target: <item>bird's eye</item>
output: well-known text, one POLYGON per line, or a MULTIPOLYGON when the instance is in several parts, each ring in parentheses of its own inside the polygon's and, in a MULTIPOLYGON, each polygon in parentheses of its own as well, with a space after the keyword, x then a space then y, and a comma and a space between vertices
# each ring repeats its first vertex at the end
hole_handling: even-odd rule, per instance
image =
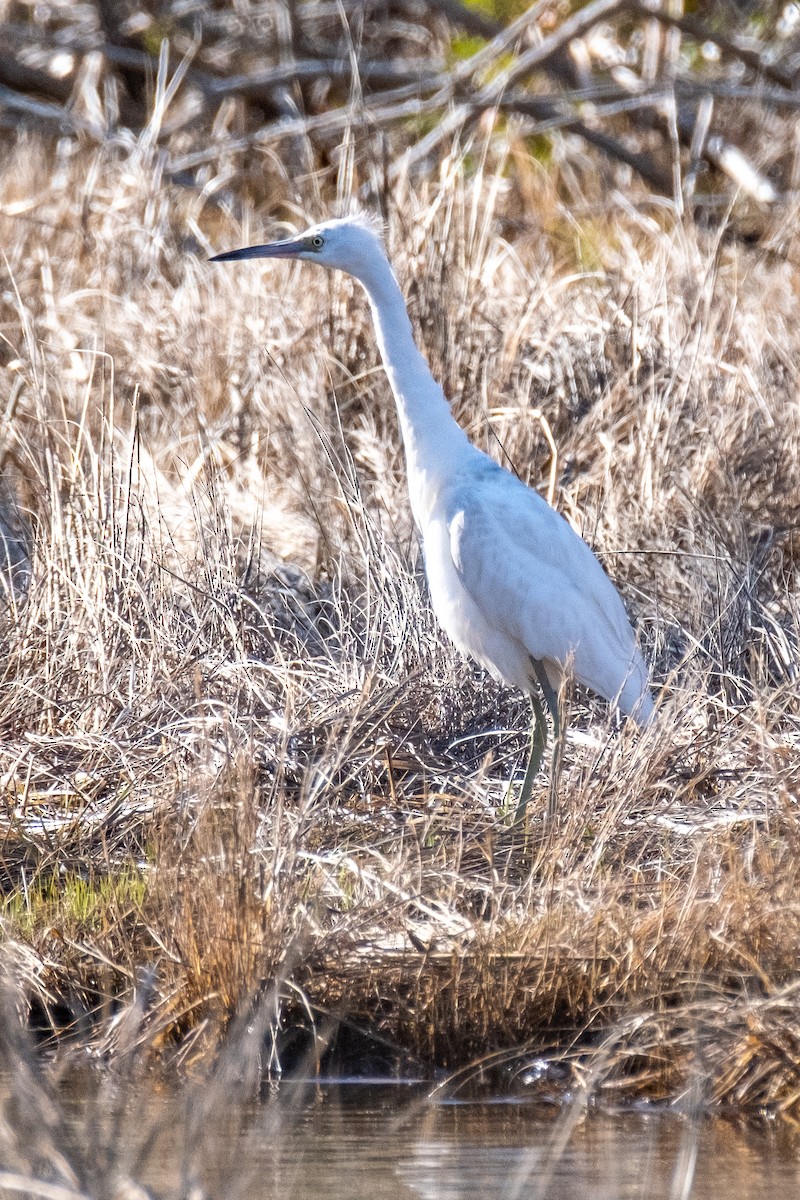
POLYGON ((319 235, 316 235, 311 238, 311 246, 315 249, 320 249, 323 247, 324 243, 323 237, 319 235))

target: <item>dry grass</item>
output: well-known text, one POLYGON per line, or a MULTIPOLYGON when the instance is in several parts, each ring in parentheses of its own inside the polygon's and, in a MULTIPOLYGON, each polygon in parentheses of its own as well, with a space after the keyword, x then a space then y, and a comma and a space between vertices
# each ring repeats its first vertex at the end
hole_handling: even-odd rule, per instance
MULTIPOLYGON (((5 956, 27 1014, 43 1035, 118 1058, 140 1042, 187 1066, 218 1045, 219 1029, 258 997, 269 998, 270 1067, 332 1056, 443 1066, 519 1067, 548 1049, 600 1092, 678 1096, 701 1071, 710 1103, 798 1111, 797 963, 800 959, 800 707, 797 694, 800 453, 797 221, 787 202, 758 246, 742 245, 726 225, 703 231, 646 198, 602 188, 569 148, 545 172, 503 133, 386 197, 390 248, 423 346, 473 439, 543 491, 554 468, 557 506, 587 535, 623 591, 661 690, 659 726, 644 734, 614 727, 602 703, 574 695, 557 835, 542 839, 546 781, 541 778, 525 837, 508 829, 507 782, 525 754, 525 705, 451 652, 430 615, 407 504, 399 435, 364 304, 351 282, 300 268, 210 268, 204 255, 271 228, 282 198, 234 223, 205 199, 164 182, 151 138, 96 149, 20 136, 0 175, 3 520, 17 567, 0 621, 0 764, 5 956), (559 451, 552 464, 545 423, 559 451)), ((322 172, 305 182, 299 221, 356 192, 361 162, 345 155, 338 182, 322 172)))

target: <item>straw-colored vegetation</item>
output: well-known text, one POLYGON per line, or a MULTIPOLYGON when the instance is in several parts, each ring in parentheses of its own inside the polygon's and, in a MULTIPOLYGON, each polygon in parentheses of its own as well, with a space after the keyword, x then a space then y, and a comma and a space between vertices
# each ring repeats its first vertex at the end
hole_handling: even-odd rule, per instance
POLYGON ((362 296, 349 281, 295 266, 209 266, 205 256, 349 204, 374 177, 374 144, 349 134, 335 163, 297 175, 267 156, 244 178, 207 176, 205 190, 163 177, 156 125, 104 145, 28 131, 6 136, 0 179, 3 524, 9 561, 0 631, 0 763, 4 958, 22 1011, 50 1044, 87 1045, 111 1057, 137 1043, 183 1065, 213 1051, 230 1018, 256 1004, 274 1069, 325 1061, 456 1069, 476 1061, 521 1080, 529 1060, 549 1053, 601 1096, 677 1096, 698 1080, 709 1103, 797 1111, 800 1092, 800 703, 797 690, 800 455, 797 210, 790 193, 767 212, 745 202, 702 222, 616 176, 566 136, 547 150, 491 123, 382 194, 388 244, 423 348, 472 439, 545 493, 590 541, 622 591, 652 668, 661 719, 646 733, 615 725, 602 702, 573 694, 557 831, 543 836, 547 781, 541 776, 525 832, 510 829, 514 778, 525 761, 527 704, 457 657, 435 627, 409 514, 397 422, 362 296))

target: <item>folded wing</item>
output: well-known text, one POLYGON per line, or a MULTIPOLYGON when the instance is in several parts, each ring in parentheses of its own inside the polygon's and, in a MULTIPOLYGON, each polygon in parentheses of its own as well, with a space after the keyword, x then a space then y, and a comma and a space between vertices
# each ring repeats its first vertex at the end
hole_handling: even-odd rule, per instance
POLYGON ((653 709, 646 669, 619 593, 588 546, 541 497, 499 467, 483 472, 472 487, 462 482, 443 499, 452 557, 460 582, 488 622, 522 644, 533 658, 565 668, 570 661, 577 679, 640 720, 647 720, 653 709))

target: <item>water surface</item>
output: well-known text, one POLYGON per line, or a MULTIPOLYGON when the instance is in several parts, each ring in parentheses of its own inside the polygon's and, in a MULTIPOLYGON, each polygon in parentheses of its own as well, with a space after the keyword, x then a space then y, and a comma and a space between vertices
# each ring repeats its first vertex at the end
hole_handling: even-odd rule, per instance
MULTIPOLYGON (((675 1112, 661 1110, 612 1113, 572 1106, 543 1106, 521 1101, 429 1101, 429 1090, 421 1087, 305 1084, 278 1088, 260 1103, 238 1109, 172 1096, 152 1096, 124 1102, 130 1145, 126 1152, 124 1120, 120 1161, 127 1157, 131 1175, 160 1195, 184 1194, 196 1183, 206 1197, 353 1200, 421 1197, 448 1200, 500 1197, 545 1197, 549 1200, 676 1200, 690 1196, 703 1200, 795 1200, 800 1194, 800 1135, 779 1122, 752 1125, 719 1119, 693 1119, 675 1112), (137 1163, 135 1149, 147 1142, 147 1151, 137 1163), (143 1134, 147 1128, 156 1132, 151 1144, 143 1134)), ((87 1123, 98 1128, 97 1098, 72 1097, 71 1120, 76 1136, 86 1136, 87 1123)))

